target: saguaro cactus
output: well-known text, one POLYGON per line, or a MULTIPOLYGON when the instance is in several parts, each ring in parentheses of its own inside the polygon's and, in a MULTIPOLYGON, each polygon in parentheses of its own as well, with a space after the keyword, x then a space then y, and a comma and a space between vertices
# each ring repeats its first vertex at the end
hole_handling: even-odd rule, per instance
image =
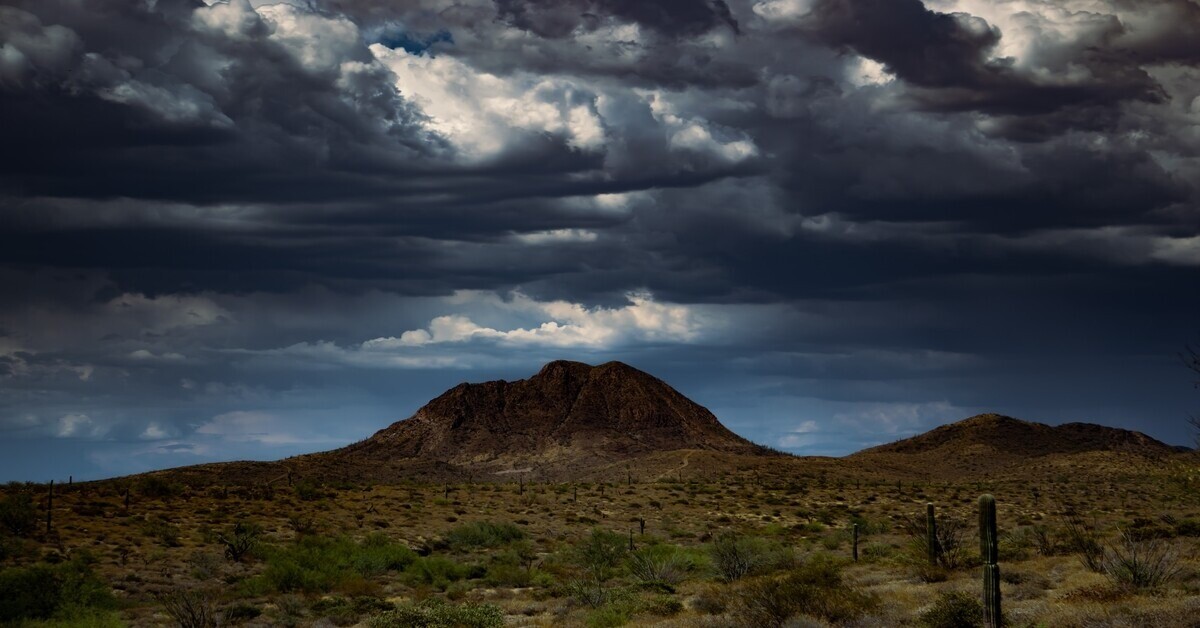
POLYGON ((998 541, 995 498, 988 493, 979 497, 979 524, 980 548, 982 560, 983 602, 985 625, 989 628, 998 628, 1002 625, 1000 579, 998 560, 998 541))
POLYGON ((49 535, 52 530, 52 515, 54 495, 54 482, 52 479, 49 484, 49 488, 46 513, 46 534, 49 535))
POLYGON ((926 508, 926 541, 929 565, 937 567, 940 555, 940 545, 938 540, 935 513, 935 506, 931 503, 927 503, 926 508))
POLYGON ((853 561, 857 562, 859 557, 858 549, 859 543, 859 525, 855 522, 852 526, 852 553, 853 561))

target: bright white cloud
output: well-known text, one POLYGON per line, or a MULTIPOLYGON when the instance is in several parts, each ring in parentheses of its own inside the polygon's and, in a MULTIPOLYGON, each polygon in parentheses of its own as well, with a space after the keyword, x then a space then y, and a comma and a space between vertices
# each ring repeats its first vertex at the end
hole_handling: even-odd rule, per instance
POLYGON ((606 348, 625 342, 639 340, 675 342, 688 342, 699 334, 702 324, 697 315, 686 305, 658 303, 649 293, 631 293, 627 295, 628 305, 616 308, 588 308, 582 305, 565 301, 537 301, 515 291, 507 300, 496 299, 491 293, 460 293, 459 299, 480 299, 501 310, 536 315, 547 320, 536 327, 500 330, 480 325, 467 316, 455 315, 440 316, 432 320, 428 329, 410 330, 398 337, 377 338, 362 343, 363 350, 384 350, 402 347, 484 340, 519 346, 585 347, 606 348))
POLYGON ((145 349, 138 349, 130 353, 129 358, 140 361, 157 362, 176 362, 186 360, 185 356, 176 352, 163 352, 157 354, 145 349))
POLYGON ((560 229, 540 231, 517 234, 513 236, 515 240, 527 244, 535 245, 569 243, 580 243, 593 242, 597 240, 598 234, 594 231, 583 229, 564 228, 560 229))
POLYGON ((813 0, 764 0, 753 5, 752 10, 758 16, 770 22, 779 22, 784 23, 797 21, 809 13, 812 7, 813 0))
POLYGON ((805 420, 777 439, 776 444, 779 447, 785 449, 797 449, 809 446, 815 443, 817 433, 820 432, 820 427, 816 421, 812 420, 805 420))
POLYGON ((721 325, 721 317, 714 312, 701 312, 692 306, 658 302, 648 293, 629 293, 626 305, 617 307, 590 307, 566 301, 538 301, 516 291, 504 297, 491 292, 461 291, 444 300, 445 305, 461 312, 434 317, 426 327, 404 331, 400 335, 373 338, 355 345, 343 346, 327 341, 304 342, 268 351, 236 351, 254 360, 285 364, 291 368, 325 369, 348 366, 367 368, 462 368, 504 362, 495 355, 497 349, 568 349, 607 350, 639 342, 685 343, 697 341, 702 334, 721 325), (532 324, 480 324, 479 320, 532 321, 532 324))
POLYGON ((150 422, 140 435, 140 438, 147 440, 159 440, 167 437, 168 434, 158 423, 150 422))
POLYGON ((418 55, 376 44, 370 48, 375 57, 396 74, 396 86, 400 93, 420 107, 431 119, 429 126, 452 141, 469 159, 485 159, 498 155, 515 142, 531 134, 551 134, 563 138, 569 146, 582 151, 596 151, 603 148, 606 140, 605 125, 596 109, 596 93, 568 78, 517 73, 501 76, 481 72, 454 57, 418 55))
POLYGON ((56 423, 55 436, 62 438, 97 438, 102 436, 107 432, 107 428, 97 423, 85 413, 72 413, 60 417, 56 423))

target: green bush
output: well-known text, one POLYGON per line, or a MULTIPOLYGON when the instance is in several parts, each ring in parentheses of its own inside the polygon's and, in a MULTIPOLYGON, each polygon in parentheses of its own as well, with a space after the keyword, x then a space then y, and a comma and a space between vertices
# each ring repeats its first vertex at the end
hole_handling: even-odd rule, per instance
POLYGON ((490 604, 474 604, 468 603, 452 605, 434 597, 417 604, 401 604, 393 611, 386 612, 371 619, 366 623, 369 628, 499 628, 504 625, 503 614, 499 608, 490 604))
POLYGON ((1179 536, 1194 537, 1200 537, 1200 520, 1189 518, 1179 521, 1175 526, 1175 534, 1179 536))
POLYGON ((226 608, 223 614, 225 621, 230 624, 238 624, 246 621, 255 619, 261 615, 262 611, 256 606, 243 602, 238 602, 226 608))
POLYGON ((589 612, 585 619, 585 623, 588 628, 615 628, 627 624, 630 620, 627 609, 622 605, 608 605, 603 607, 594 609, 589 612))
POLYGON ((30 494, 26 492, 18 492, 6 496, 0 503, 0 526, 10 534, 19 537, 25 537, 33 533, 36 529, 38 521, 37 513, 30 494))
MULTIPOLYGON (((326 592, 349 580, 378 575, 387 571, 399 571, 411 567, 418 558, 412 550, 377 533, 357 543, 346 537, 303 536, 290 546, 269 548, 265 550, 267 566, 260 578, 267 584, 268 588, 280 592, 326 592)), ((247 591, 255 590, 255 586, 252 582, 247 585, 247 591)))
POLYGON ((297 496, 304 501, 313 501, 326 497, 325 493, 317 483, 311 480, 301 480, 295 484, 294 489, 297 496))
POLYGON ((111 607, 113 600, 108 588, 94 574, 85 557, 55 565, 39 564, 26 567, 8 568, 0 571, 0 623, 13 623, 31 619, 65 618, 87 613, 91 609, 105 609, 111 607))
POLYGON ((760 574, 790 566, 794 561, 794 557, 790 550, 777 543, 754 537, 743 536, 734 532, 726 532, 717 536, 711 543, 708 549, 716 575, 724 581, 729 582, 751 575, 760 574))
POLYGON ((444 590, 453 582, 470 578, 481 577, 486 574, 486 569, 481 566, 466 565, 445 557, 435 556, 417 558, 405 568, 402 580, 410 586, 431 585, 440 590, 444 590))
POLYGON ((453 548, 459 551, 478 548, 493 548, 524 539, 526 535, 522 529, 514 524, 506 522, 498 523, 482 521, 461 524, 450 530, 446 537, 447 543, 453 548))
POLYGON ((739 605, 736 612, 748 625, 763 626, 782 626, 791 618, 801 614, 835 623, 843 623, 862 616, 877 606, 877 600, 872 596, 862 592, 844 582, 840 573, 840 564, 827 556, 817 555, 782 577, 761 577, 748 581, 738 591, 739 605))
POLYGON ((184 487, 180 484, 170 482, 162 477, 152 475, 143 477, 138 481, 137 488, 138 494, 149 498, 168 499, 176 496, 182 493, 184 487))
POLYGON ((657 544, 641 548, 630 554, 627 560, 627 566, 631 575, 644 585, 660 585, 672 589, 686 578, 693 565, 690 557, 676 546, 663 544, 657 544))
POLYGON ((981 603, 975 597, 965 593, 958 591, 942 593, 934 604, 919 617, 920 626, 927 628, 974 628, 983 625, 983 609, 981 603))

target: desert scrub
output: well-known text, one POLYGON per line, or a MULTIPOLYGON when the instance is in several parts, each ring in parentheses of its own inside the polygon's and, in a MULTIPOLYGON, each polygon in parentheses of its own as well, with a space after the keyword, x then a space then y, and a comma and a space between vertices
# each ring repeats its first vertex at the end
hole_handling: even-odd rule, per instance
POLYGON ((248 580, 250 589, 255 589, 256 579, 265 583, 267 588, 280 592, 326 592, 351 579, 376 576, 385 572, 404 570, 412 565, 418 558, 412 550, 380 534, 374 534, 357 543, 346 537, 303 536, 291 545, 280 547, 268 547, 264 549, 267 565, 262 575, 248 580))
POLYGON ((490 560, 487 568, 486 581, 489 585, 500 586, 527 587, 536 584, 548 584, 553 581, 534 566, 539 563, 538 556, 530 542, 525 540, 511 544, 508 548, 493 555, 490 560))
POLYGON ((593 529, 589 537, 572 549, 572 559, 578 571, 578 575, 569 583, 568 588, 572 596, 582 603, 597 608, 604 605, 610 598, 608 583, 616 574, 625 557, 627 550, 627 542, 624 536, 605 530, 593 529))
POLYGON ((751 575, 761 574, 791 566, 794 562, 794 555, 791 550, 776 542, 756 537, 744 536, 734 532, 724 532, 713 539, 707 548, 718 579, 729 582, 751 575))
POLYGON ((930 608, 919 615, 919 624, 925 628, 971 628, 983 625, 984 614, 982 605, 974 596, 958 591, 942 592, 930 608))
POLYGON ((38 516, 30 494, 24 491, 6 495, 0 502, 0 527, 5 532, 17 537, 26 537, 34 532, 38 524, 38 516))
POLYGON ((1147 589, 1160 587, 1178 577, 1182 570, 1179 556, 1165 539, 1155 537, 1145 538, 1130 530, 1119 530, 1119 539, 1106 548, 1101 564, 1104 573, 1115 584, 1136 589, 1147 589))
POLYGON ((637 550, 629 555, 626 562, 629 573, 640 583, 645 586, 660 587, 672 592, 675 586, 682 582, 694 567, 694 563, 689 555, 677 546, 665 544, 655 544, 637 550))
POLYGON ((48 619, 69 620, 87 616, 94 616, 96 612, 111 609, 115 603, 108 586, 93 573, 89 559, 85 556, 80 556, 70 561, 53 565, 41 563, 25 567, 13 567, 0 570, 0 624, 18 624, 28 620, 48 619))
POLYGON ((386 612, 370 619, 367 623, 368 628, 499 628, 505 624, 502 611, 496 605, 467 603, 457 604, 450 604, 435 598, 431 598, 417 604, 407 603, 401 604, 393 611, 386 612))
POLYGON ((429 585, 440 591, 445 591, 451 583, 466 579, 483 577, 486 573, 486 567, 460 563, 446 557, 439 556, 417 557, 404 569, 402 580, 410 586, 429 585))
POLYGON ((485 521, 478 521, 458 525, 449 531, 446 536, 446 541, 451 548, 460 551, 481 548, 494 548, 525 539, 526 535, 522 529, 515 524, 506 522, 497 523, 485 521))
POLYGON ((834 623, 842 623, 864 616, 878 605, 876 598, 846 583, 841 576, 841 564, 829 556, 817 554, 783 576, 765 576, 747 580, 738 587, 735 615, 748 625, 759 626, 783 626, 792 618, 802 614, 834 623))
POLYGON ((224 556, 234 562, 240 562, 251 554, 257 546, 261 532, 260 526, 252 523, 238 522, 227 531, 223 533, 216 534, 216 538, 224 547, 224 556))
POLYGON ((395 610, 395 606, 387 601, 371 596, 358 596, 350 598, 339 596, 320 598, 311 604, 310 610, 315 617, 324 618, 330 623, 339 626, 349 626, 358 623, 363 616, 374 615, 395 610))

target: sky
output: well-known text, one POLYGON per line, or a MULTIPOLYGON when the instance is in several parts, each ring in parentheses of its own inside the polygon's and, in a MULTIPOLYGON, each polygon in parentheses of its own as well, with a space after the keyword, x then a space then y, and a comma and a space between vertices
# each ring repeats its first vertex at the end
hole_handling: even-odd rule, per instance
POLYGON ((1200 2, 1182 0, 295 0, 0 0, 0 480, 90 479, 215 460, 268 459, 333 448, 367 437, 459 382, 527 378, 548 360, 624 361, 666 380, 747 438, 801 455, 842 455, 989 410, 1051 424, 1084 421, 1137 429, 1175 445, 1191 441, 1186 417, 1200 410, 1200 394, 1177 354, 1200 336, 1200 2))

